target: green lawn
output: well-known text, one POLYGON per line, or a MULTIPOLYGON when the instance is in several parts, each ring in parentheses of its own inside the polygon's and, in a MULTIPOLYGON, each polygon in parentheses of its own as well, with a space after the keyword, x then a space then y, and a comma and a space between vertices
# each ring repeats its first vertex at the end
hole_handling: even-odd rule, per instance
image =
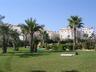
POLYGON ((13 53, 12 50, 7 51, 10 53, 4 54, 0 53, 0 72, 96 72, 96 52, 79 52, 79 55, 78 55, 71 57, 61 57, 60 54, 65 52, 39 52, 38 54, 34 54, 34 55, 27 52, 30 51, 26 48, 27 49, 22 49, 21 47, 20 52, 17 52, 13 53))

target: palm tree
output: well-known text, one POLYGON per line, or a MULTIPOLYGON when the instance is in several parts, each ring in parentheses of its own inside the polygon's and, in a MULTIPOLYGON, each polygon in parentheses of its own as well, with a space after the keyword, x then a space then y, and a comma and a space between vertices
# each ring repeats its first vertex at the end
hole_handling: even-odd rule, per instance
POLYGON ((5 23, 1 24, 0 25, 0 34, 2 35, 2 39, 3 43, 2 41, 2 47, 3 53, 6 53, 7 51, 7 46, 9 33, 10 29, 10 25, 8 24, 3 24, 5 23))
POLYGON ((69 23, 69 27, 73 30, 74 39, 73 40, 73 52, 75 50, 76 44, 76 40, 77 32, 77 28, 79 28, 83 27, 82 18, 77 16, 72 16, 68 19, 69 23))
POLYGON ((25 20, 26 25, 27 24, 29 35, 30 33, 30 50, 31 54, 33 52, 35 52, 34 43, 33 36, 36 31, 41 31, 41 28, 42 30, 44 26, 43 25, 39 25, 37 24, 35 19, 30 18, 30 19, 25 20))

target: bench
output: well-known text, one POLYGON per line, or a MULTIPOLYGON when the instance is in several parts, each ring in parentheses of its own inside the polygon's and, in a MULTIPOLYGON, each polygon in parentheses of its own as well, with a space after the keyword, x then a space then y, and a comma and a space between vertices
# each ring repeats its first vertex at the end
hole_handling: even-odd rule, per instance
POLYGON ((74 56, 76 54, 60 54, 60 56, 74 56))

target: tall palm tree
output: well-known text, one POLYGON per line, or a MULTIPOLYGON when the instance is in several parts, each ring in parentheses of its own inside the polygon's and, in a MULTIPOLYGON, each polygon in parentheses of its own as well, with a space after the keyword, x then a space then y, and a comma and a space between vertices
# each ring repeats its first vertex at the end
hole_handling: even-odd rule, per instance
POLYGON ((33 36, 36 31, 41 31, 41 28, 42 30, 44 26, 43 25, 39 25, 37 24, 35 19, 30 18, 30 19, 25 20, 26 25, 27 24, 29 35, 30 33, 30 50, 31 54, 33 52, 35 52, 34 43, 33 36))
POLYGON ((10 25, 8 24, 0 24, 0 34, 2 35, 2 39, 3 43, 2 41, 2 47, 3 53, 6 53, 7 51, 7 46, 9 33, 10 29, 10 25))
POLYGON ((77 28, 79 28, 83 27, 82 18, 77 16, 72 16, 68 19, 69 23, 69 27, 73 30, 73 37, 74 35, 73 44, 73 52, 76 46, 76 40, 77 32, 77 28))

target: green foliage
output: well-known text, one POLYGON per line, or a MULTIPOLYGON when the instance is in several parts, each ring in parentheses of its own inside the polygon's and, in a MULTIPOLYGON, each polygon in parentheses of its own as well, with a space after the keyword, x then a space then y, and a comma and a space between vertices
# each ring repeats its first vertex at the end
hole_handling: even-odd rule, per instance
POLYGON ((64 44, 64 50, 69 50, 69 51, 73 49, 73 44, 71 43, 68 43, 64 44))
POLYGON ((69 43, 73 43, 73 40, 71 39, 68 39, 60 41, 61 44, 69 43))
POLYGON ((72 50, 73 46, 72 43, 68 43, 64 44, 56 44, 48 45, 47 48, 48 50, 57 51, 63 51, 70 50, 68 51, 72 50))
POLYGON ((59 51, 59 46, 57 44, 53 44, 52 46, 52 50, 57 51, 59 51))
POLYGON ((90 42, 86 42, 84 48, 87 49, 94 49, 95 48, 95 44, 94 44, 90 42))
POLYGON ((44 30, 42 34, 43 36, 44 43, 47 43, 49 39, 49 36, 47 32, 45 31, 44 30))
POLYGON ((82 43, 79 43, 77 44, 75 49, 82 49, 83 48, 82 43))

